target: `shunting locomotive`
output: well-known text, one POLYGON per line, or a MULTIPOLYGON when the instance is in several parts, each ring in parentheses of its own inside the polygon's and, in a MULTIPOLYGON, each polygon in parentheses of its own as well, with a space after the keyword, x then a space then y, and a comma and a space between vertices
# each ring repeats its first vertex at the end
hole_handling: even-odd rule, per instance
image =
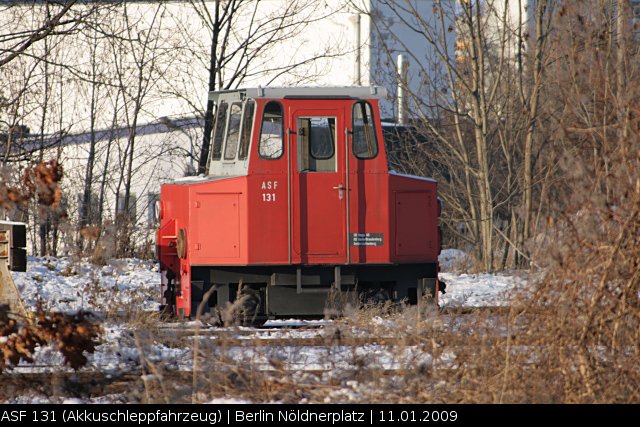
POLYGON ((388 169, 378 104, 387 91, 379 87, 300 88, 259 88, 209 92, 209 98, 217 107, 205 174, 180 179, 161 186, 157 248, 160 262, 162 306, 165 310, 180 317, 188 317, 241 303, 244 314, 256 321, 286 317, 322 317, 330 305, 340 301, 386 300, 416 304, 429 300, 438 303, 438 255, 442 245, 439 225, 440 207, 435 180, 396 173, 388 169))

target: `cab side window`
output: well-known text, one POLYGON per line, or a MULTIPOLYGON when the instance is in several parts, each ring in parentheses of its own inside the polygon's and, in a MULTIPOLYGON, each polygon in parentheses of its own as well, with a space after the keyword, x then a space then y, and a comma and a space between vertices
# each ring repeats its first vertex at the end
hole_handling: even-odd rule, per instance
POLYGON ((217 111, 214 130, 213 135, 213 149, 211 155, 211 160, 220 160, 221 158, 223 141, 224 139, 224 134, 226 126, 227 109, 228 105, 226 102, 222 101, 219 105, 217 111))
POLYGON ((252 134, 252 128, 254 120, 255 102, 252 100, 248 100, 245 104, 242 122, 242 129, 240 139, 240 146, 238 156, 238 160, 245 160, 247 157, 252 134))
POLYGON ((283 139, 284 134, 283 111, 283 107, 279 102, 271 101, 266 104, 264 109, 262 121, 259 148, 259 155, 265 159, 276 159, 282 157, 284 144, 283 139))
POLYGON ((378 146, 372 110, 371 105, 367 102, 361 101, 355 103, 353 107, 352 121, 353 139, 352 146, 354 155, 359 159, 370 159, 376 157, 378 150, 378 146))
POLYGON ((232 103, 229 117, 226 141, 224 157, 225 160, 231 160, 235 159, 238 146, 239 137, 241 120, 242 106, 240 103, 232 103))

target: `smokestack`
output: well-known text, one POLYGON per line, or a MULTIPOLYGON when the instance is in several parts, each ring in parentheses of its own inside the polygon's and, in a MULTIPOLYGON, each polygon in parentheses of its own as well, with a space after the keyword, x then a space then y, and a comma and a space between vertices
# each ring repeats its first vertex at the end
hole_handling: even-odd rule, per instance
POLYGON ((361 86, 362 84, 361 66, 362 58, 361 21, 361 15, 358 13, 351 17, 351 19, 354 25, 355 45, 355 72, 354 81, 357 86, 361 86))
POLYGON ((407 113, 406 92, 408 72, 408 61, 405 59, 403 54, 399 54, 397 61, 397 100, 398 104, 397 111, 397 120, 398 124, 407 124, 407 113))

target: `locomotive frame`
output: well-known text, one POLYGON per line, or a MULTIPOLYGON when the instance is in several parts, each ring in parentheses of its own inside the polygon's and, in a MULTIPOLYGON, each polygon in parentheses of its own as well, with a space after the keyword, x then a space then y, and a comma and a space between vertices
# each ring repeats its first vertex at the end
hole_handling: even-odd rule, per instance
POLYGON ((211 92, 208 98, 216 103, 215 122, 205 175, 186 177, 161 186, 160 223, 157 235, 157 251, 160 262, 162 303, 164 309, 181 317, 194 316, 199 308, 205 313, 234 303, 241 305, 245 316, 259 322, 269 318, 320 316, 327 314, 328 308, 339 312, 346 301, 387 300, 416 304, 428 299, 437 303, 438 283, 438 257, 441 247, 439 220, 441 206, 437 194, 437 183, 432 179, 398 174, 388 170, 377 100, 386 96, 386 90, 378 87, 345 87, 341 88, 258 88, 211 92))

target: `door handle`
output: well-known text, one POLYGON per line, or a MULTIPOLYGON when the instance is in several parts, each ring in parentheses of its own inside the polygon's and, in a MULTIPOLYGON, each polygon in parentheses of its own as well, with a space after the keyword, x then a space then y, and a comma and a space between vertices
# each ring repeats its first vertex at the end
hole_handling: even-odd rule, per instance
POLYGON ((341 183, 339 186, 335 186, 331 188, 338 190, 339 198, 341 200, 342 200, 344 196, 344 192, 345 188, 341 183))

